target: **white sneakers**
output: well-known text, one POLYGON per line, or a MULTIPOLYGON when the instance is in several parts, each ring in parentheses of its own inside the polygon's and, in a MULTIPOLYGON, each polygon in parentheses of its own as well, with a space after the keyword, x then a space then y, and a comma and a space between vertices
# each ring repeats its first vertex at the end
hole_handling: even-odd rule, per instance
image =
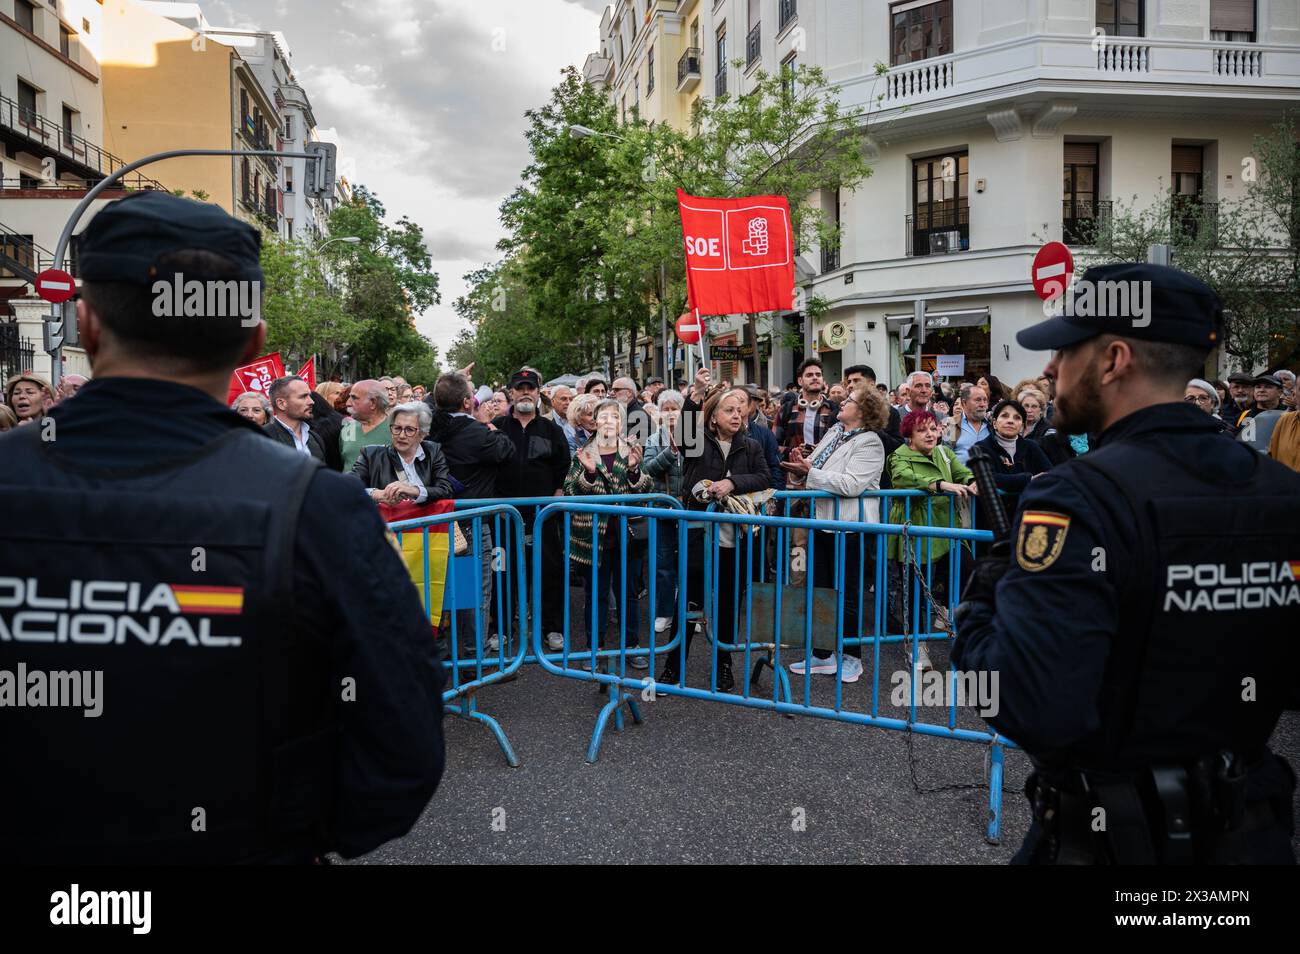
POLYGON ((671 623, 671 618, 667 617, 655 617, 654 628, 656 633, 663 633, 667 631, 671 623))
MULTIPOLYGON (((839 668, 841 681, 845 683, 853 683, 859 679, 863 671, 863 666, 859 659, 846 654, 840 657, 841 662, 837 665, 837 658, 834 654, 823 659, 813 657, 811 670, 812 674, 828 674, 833 675, 839 668)), ((799 675, 803 675, 808 661, 801 659, 789 665, 790 670, 799 675)))
POLYGON ((562 651, 564 644, 564 639, 563 634, 556 632, 547 633, 547 648, 552 651, 562 651))

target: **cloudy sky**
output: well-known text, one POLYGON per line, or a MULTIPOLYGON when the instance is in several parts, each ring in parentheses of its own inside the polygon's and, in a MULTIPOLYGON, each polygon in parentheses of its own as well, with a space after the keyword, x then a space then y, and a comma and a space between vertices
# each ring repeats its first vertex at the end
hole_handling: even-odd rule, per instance
POLYGON ((495 243, 501 236, 498 205, 516 186, 527 158, 524 109, 544 104, 564 65, 579 66, 598 45, 599 20, 608 0, 201 0, 201 6, 212 25, 282 31, 290 47, 295 75, 310 97, 319 128, 334 130, 339 144, 339 170, 376 193, 394 220, 405 214, 422 227, 441 285, 443 302, 418 319, 418 328, 436 344, 442 356, 462 325, 451 304, 464 290, 463 274, 497 258, 495 243))

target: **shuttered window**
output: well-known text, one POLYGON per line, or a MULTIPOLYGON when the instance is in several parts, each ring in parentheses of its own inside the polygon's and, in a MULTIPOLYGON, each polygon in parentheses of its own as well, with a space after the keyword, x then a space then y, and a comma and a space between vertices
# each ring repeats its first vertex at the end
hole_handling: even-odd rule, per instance
POLYGON ((1211 0, 1210 9, 1210 30, 1231 33, 1255 33, 1255 0, 1211 0))
POLYGON ((1172 153, 1172 166, 1171 171, 1176 174, 1182 173, 1193 174, 1198 174, 1202 172, 1203 154, 1203 146, 1173 146, 1172 153))
POLYGON ((1085 143, 1065 142, 1064 147, 1064 161, 1066 165, 1074 165, 1087 164, 1096 165, 1098 161, 1098 143, 1085 143))

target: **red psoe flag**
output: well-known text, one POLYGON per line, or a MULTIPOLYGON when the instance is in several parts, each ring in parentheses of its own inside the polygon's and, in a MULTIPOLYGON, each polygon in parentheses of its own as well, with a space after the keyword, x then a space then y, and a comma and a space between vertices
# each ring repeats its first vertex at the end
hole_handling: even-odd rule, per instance
POLYGON ((271 382, 286 375, 280 353, 275 352, 234 370, 228 392, 227 404, 232 403, 239 395, 249 391, 267 396, 271 382))
POLYGON ((689 304, 703 316, 785 310, 793 309, 794 272, 793 255, 794 242, 788 202, 781 196, 755 196, 731 199, 702 198, 688 195, 677 189, 685 245, 689 304))
POLYGON ((310 390, 314 391, 317 387, 316 374, 313 356, 299 369, 296 376, 302 378, 308 386, 310 390))

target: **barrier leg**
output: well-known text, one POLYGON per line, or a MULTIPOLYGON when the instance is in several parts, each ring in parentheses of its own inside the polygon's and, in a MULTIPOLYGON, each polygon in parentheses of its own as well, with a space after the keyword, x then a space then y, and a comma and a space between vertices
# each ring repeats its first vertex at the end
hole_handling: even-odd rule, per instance
POLYGON ((989 815, 986 839, 990 844, 999 845, 1001 840, 1002 791, 1004 748, 995 741, 990 747, 989 798, 989 815))
POLYGON ((591 764, 596 762, 604 732, 611 714, 615 716, 615 725, 618 730, 622 731, 622 704, 626 702, 635 724, 641 724, 642 721, 638 707, 632 694, 624 694, 620 685, 610 685, 610 701, 603 706, 597 720, 589 746, 586 761, 591 764))
POLYGON ((498 722, 493 717, 477 711, 475 697, 471 694, 469 697, 444 703, 444 710, 458 714, 464 718, 482 723, 492 732, 507 762, 510 767, 518 767, 520 763, 506 735, 498 722))

